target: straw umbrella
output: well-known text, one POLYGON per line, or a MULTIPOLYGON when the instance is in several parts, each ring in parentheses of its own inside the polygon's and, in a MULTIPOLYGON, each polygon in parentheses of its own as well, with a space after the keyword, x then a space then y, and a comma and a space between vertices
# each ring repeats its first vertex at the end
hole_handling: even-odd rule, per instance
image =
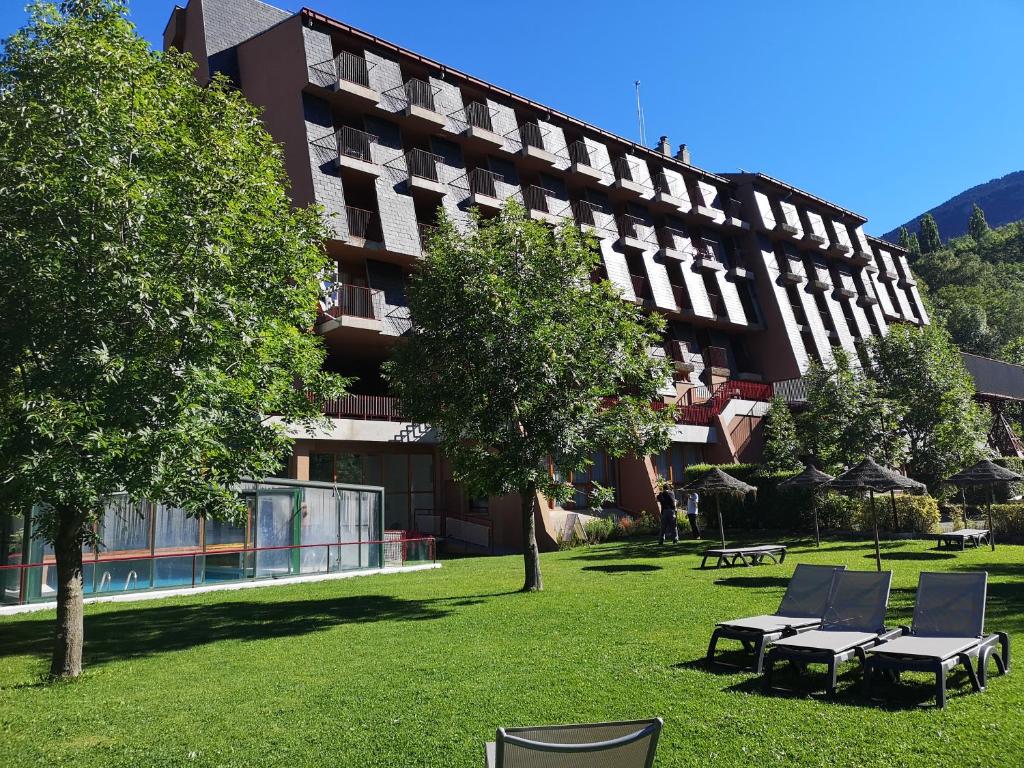
POLYGON ((726 546, 723 521, 720 506, 720 496, 724 494, 741 495, 752 492, 756 492, 756 488, 728 474, 717 468, 713 468, 704 477, 685 486, 685 490, 713 496, 715 498, 720 536, 723 548, 726 546))
POLYGON ((829 483, 830 488, 840 491, 868 491, 873 521, 876 562, 877 569, 881 572, 881 558, 877 511, 875 505, 874 493, 898 490, 920 492, 926 490, 925 485, 880 465, 868 457, 859 464, 843 473, 829 483))
POLYGON ((948 482, 954 483, 962 488, 970 486, 978 486, 987 487, 989 491, 988 500, 988 516, 989 538, 991 549, 995 550, 994 532, 992 510, 994 487, 999 484, 1016 481, 1024 479, 1020 474, 996 464, 985 458, 971 467, 961 471, 948 478, 948 482))
POLYGON ((779 483, 778 488, 786 490, 810 489, 812 496, 812 507, 814 522, 816 546, 820 547, 820 536, 817 503, 817 491, 820 487, 829 483, 836 478, 819 470, 810 463, 807 463, 803 471, 798 474, 779 483))

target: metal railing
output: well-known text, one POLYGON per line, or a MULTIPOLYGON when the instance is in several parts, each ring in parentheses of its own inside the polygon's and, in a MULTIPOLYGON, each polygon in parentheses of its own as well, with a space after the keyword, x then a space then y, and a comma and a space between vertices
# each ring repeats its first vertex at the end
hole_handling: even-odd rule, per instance
POLYGON ((567 146, 570 162, 592 167, 590 152, 585 142, 577 140, 571 143, 567 146))
POLYGON ((346 213, 349 231, 351 236, 377 242, 383 241, 377 213, 369 210, 346 206, 346 213))
POLYGON ((614 174, 617 179, 639 183, 639 180, 634 176, 633 169, 631 165, 626 157, 620 157, 615 160, 613 164, 614 174))
POLYGON ((730 400, 739 399, 763 402, 768 402, 772 399, 773 391, 772 385, 763 383, 729 379, 716 387, 703 403, 688 403, 676 404, 676 420, 680 423, 705 426, 713 424, 714 420, 724 409, 730 400))
POLYGON ((377 319, 374 303, 374 291, 368 287, 345 284, 340 284, 331 292, 325 314, 330 317, 348 316, 369 319, 377 319))
POLYGON ((617 218, 618 231, 622 237, 626 237, 653 244, 656 243, 656 239, 654 227, 641 218, 629 215, 622 215, 617 218))
POLYGON ((691 348, 691 342, 674 339, 670 339, 667 343, 666 348, 669 358, 675 362, 689 364, 693 364, 694 360, 694 354, 691 348))
POLYGON ((525 123, 519 126, 519 132, 522 144, 525 146, 531 146, 542 150, 546 150, 543 139, 544 133, 539 124, 533 123, 525 123))
POLYGON ((603 227, 597 223, 603 217, 608 215, 606 211, 600 206, 585 200, 572 202, 572 209, 578 224, 584 226, 603 227))
POLYGON ((707 295, 712 314, 717 318, 726 318, 727 314, 722 297, 718 294, 709 292, 707 295))
POLYGON ((788 403, 799 403, 807 401, 807 390, 805 382, 802 378, 791 379, 778 381, 771 384, 774 396, 779 397, 788 403))
POLYGON ((467 125, 476 127, 493 132, 493 127, 490 108, 486 104, 478 102, 470 102, 464 106, 465 120, 467 125))
POLYGON ((428 250, 429 243, 437 229, 437 226, 423 223, 418 223, 419 243, 420 241, 421 250, 425 251, 428 250))
POLYGON ((425 179, 439 183, 438 165, 444 161, 441 156, 417 148, 408 151, 405 155, 406 164, 409 175, 425 179))
POLYGON ((471 193, 483 195, 498 199, 498 182, 503 182, 504 178, 498 174, 482 168, 476 168, 468 172, 469 185, 471 193))
POLYGON ((693 248, 697 257, 700 258, 718 262, 722 261, 718 253, 717 247, 719 244, 715 241, 702 237, 692 239, 693 248))
POLYGON ((702 349, 702 356, 706 367, 723 368, 729 368, 727 351, 723 347, 709 346, 702 349))
POLYGON ((651 300, 651 296, 648 285, 648 281, 645 277, 631 274, 630 277, 631 283, 636 297, 642 301, 646 302, 651 300))
POLYGON ((527 209, 547 213, 551 213, 548 201, 546 190, 536 185, 531 185, 523 188, 522 194, 524 203, 527 209))
POLYGON ((692 313, 692 306, 690 302, 687 289, 683 286, 672 283, 670 285, 674 301, 681 312, 688 313, 692 313))
POLYGON ((415 78, 411 78, 404 83, 404 90, 407 101, 410 106, 415 106, 436 112, 433 87, 428 82, 415 78))
POLYGON ((372 163, 371 145, 378 141, 378 137, 363 131, 348 126, 344 126, 336 132, 336 136, 339 156, 349 157, 372 163))
MULTIPOLYGON (((264 580, 386 567, 384 547, 401 543, 400 565, 436 562, 436 539, 428 536, 404 537, 392 539, 253 547, 208 548, 204 550, 104 557, 84 562, 91 572, 91 578, 85 580, 86 595, 192 588, 202 585, 264 580), (113 568, 134 566, 124 582, 115 582, 108 571, 100 573, 106 563, 113 568), (180 561, 179 568, 174 568, 173 561, 180 561), (371 546, 376 556, 371 560, 371 546)), ((36 573, 39 582, 46 583, 46 569, 57 568, 53 559, 42 562, 0 565, 0 583, 8 573, 17 572, 19 577, 18 606, 30 602, 26 590, 29 573, 36 573)))
POLYGON ((743 216, 743 210, 741 201, 735 198, 729 198, 726 202, 724 209, 728 217, 742 220, 743 216))
POLYGON ((690 245, 691 241, 688 233, 682 230, 668 226, 658 227, 658 242, 664 248, 683 252, 692 250, 690 245))
POLYGON ((319 406, 324 415, 335 418, 352 418, 372 420, 395 421, 403 421, 400 405, 400 401, 396 397, 384 395, 357 395, 353 394, 338 398, 333 398, 322 401, 319 406))
POLYGON ((668 178, 663 171, 658 171, 652 179, 653 186, 656 193, 661 193, 670 196, 676 196, 676 195, 671 186, 668 178))
POLYGON ((799 325, 807 326, 808 324, 807 315, 802 305, 790 303, 795 322, 799 325))
POLYGON ((364 57, 343 50, 334 60, 337 79, 348 81, 369 88, 370 84, 368 73, 370 68, 367 61, 364 57))

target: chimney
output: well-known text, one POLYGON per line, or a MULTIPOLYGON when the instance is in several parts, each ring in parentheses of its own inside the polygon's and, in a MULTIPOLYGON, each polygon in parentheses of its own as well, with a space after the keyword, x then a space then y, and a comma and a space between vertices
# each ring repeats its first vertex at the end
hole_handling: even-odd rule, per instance
POLYGON ((691 158, 690 153, 685 143, 679 145, 679 148, 675 156, 680 161, 687 164, 691 164, 691 158))
POLYGON ((667 156, 671 156, 671 151, 669 142, 667 136, 661 136, 658 143, 657 151, 667 156))

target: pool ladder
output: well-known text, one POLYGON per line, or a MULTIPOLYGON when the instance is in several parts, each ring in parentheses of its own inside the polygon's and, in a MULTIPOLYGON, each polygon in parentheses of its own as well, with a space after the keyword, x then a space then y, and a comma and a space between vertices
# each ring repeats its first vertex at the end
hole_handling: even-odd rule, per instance
MULTIPOLYGON (((135 570, 131 570, 128 574, 123 590, 123 591, 127 591, 132 588, 132 584, 134 583, 135 587, 138 588, 138 575, 135 570)), ((112 577, 109 571, 105 571, 102 576, 97 591, 100 592, 104 591, 104 588, 109 586, 112 581, 112 577)))

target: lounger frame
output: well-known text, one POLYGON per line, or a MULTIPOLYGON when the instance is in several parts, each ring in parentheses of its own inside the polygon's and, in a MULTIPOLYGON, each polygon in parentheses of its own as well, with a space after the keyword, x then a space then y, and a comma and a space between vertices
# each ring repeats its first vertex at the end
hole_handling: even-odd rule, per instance
POLYGON ((663 725, 661 717, 647 720, 543 726, 527 728, 497 729, 496 741, 485 744, 485 767, 490 768, 504 768, 504 744, 513 744, 539 753, 560 754, 566 757, 604 752, 644 740, 649 742, 643 766, 638 768, 652 768, 658 741, 663 725), (523 733, 537 734, 573 731, 584 731, 590 729, 620 727, 630 731, 621 737, 594 742, 570 743, 546 742, 524 737, 523 733))
POLYGON ((705 550, 701 564, 701 569, 705 568, 709 558, 717 558, 715 569, 724 566, 734 566, 739 562, 748 567, 762 564, 766 558, 777 564, 782 564, 785 560, 787 549, 786 545, 757 545, 748 547, 712 548, 705 550))

